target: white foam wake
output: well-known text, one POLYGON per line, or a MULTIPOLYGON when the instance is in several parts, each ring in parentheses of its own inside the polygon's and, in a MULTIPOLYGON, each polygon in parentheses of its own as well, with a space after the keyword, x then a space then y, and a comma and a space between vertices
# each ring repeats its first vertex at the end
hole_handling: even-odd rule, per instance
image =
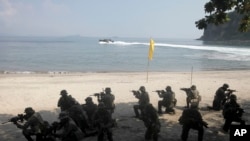
MULTIPOLYGON (((243 59, 250 60, 250 48, 234 47, 227 47, 217 46, 199 45, 187 45, 175 44, 159 43, 155 42, 155 47, 162 47, 179 48, 189 49, 198 50, 204 50, 217 52, 229 55, 230 56, 234 56, 235 59, 234 60, 238 57, 236 56, 242 56, 238 59, 241 60, 245 60, 243 59)), ((131 42, 119 41, 115 41, 111 43, 108 44, 111 44, 119 46, 125 46, 142 45, 149 46, 149 43, 139 42, 131 42)), ((226 57, 225 59, 227 59, 226 57)))

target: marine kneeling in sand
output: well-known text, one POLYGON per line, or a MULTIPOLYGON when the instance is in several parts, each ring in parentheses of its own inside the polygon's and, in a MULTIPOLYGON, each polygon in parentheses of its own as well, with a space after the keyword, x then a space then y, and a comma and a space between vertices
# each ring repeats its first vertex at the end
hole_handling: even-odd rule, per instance
POLYGON ((134 96, 138 99, 139 99, 138 103, 139 103, 138 105, 134 105, 133 107, 134 109, 136 119, 137 118, 142 118, 144 115, 144 110, 146 105, 149 104, 150 101, 149 96, 147 91, 146 93, 146 90, 144 86, 141 86, 139 89, 139 91, 135 91, 135 90, 132 91, 134 96))
POLYGON ((39 113, 34 111, 31 107, 28 107, 24 109, 25 115, 23 115, 23 119, 27 121, 23 124, 21 124, 18 122, 13 123, 19 128, 23 130, 22 132, 25 137, 28 141, 32 141, 34 140, 30 137, 34 135, 36 136, 36 141, 41 141, 43 140, 42 133, 42 129, 44 121, 39 113))
POLYGON ((56 130, 60 132, 56 132, 54 135, 54 136, 61 139, 61 141, 79 141, 83 139, 84 137, 84 135, 81 130, 76 124, 70 117, 68 113, 66 112, 62 112, 59 114, 59 118, 60 122, 59 123, 53 122, 57 124, 56 129, 56 130))
POLYGON ((166 109, 165 110, 166 113, 171 114, 175 114, 175 112, 174 108, 176 104, 177 100, 175 98, 175 94, 172 90, 170 86, 167 86, 166 89, 166 91, 162 90, 158 90, 156 91, 159 97, 164 99, 158 101, 158 113, 161 114, 163 113, 162 110, 163 105, 166 109))
POLYGON ((201 100, 201 96, 199 95, 199 91, 197 89, 195 85, 193 85, 189 88, 181 88, 179 89, 185 91, 187 96, 186 99, 187 106, 185 107, 189 108, 190 103, 196 103, 196 104, 199 108, 199 103, 201 100))

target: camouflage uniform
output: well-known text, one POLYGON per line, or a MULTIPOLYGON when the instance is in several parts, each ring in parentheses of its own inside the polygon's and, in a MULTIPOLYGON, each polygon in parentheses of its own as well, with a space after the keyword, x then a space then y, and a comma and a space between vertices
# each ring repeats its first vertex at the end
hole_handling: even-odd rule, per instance
POLYGON ((199 95, 199 91, 197 90, 195 85, 192 85, 191 88, 181 88, 181 90, 185 91, 187 95, 186 101, 187 105, 186 107, 189 108, 189 106, 191 103, 192 102, 193 104, 196 103, 198 107, 200 100, 201 102, 201 96, 199 95))
POLYGON ((224 124, 223 129, 225 132, 229 132, 228 131, 232 122, 238 122, 242 125, 245 125, 245 121, 241 119, 243 112, 244 114, 244 111, 236 101, 237 97, 235 95, 231 95, 230 97, 230 101, 229 102, 225 104, 223 111, 223 115, 225 119, 225 123, 224 124))
POLYGON ((87 128, 89 128, 88 122, 88 118, 86 112, 83 110, 81 105, 76 104, 76 105, 71 106, 68 110, 69 116, 70 117, 73 119, 77 126, 81 129, 84 134, 87 134, 86 131, 87 128))
POLYGON ((88 97, 85 99, 86 103, 82 105, 83 110, 85 110, 88 117, 88 121, 90 125, 93 125, 93 121, 94 115, 97 110, 97 105, 93 103, 92 98, 90 97, 88 97))
POLYGON ((106 89, 105 87, 105 93, 99 102, 103 102, 107 110, 111 112, 112 114, 114 112, 115 106, 114 102, 115 98, 115 97, 112 93, 111 95, 111 90, 108 86, 106 89))
POLYGON ((157 141, 158 139, 158 135, 160 131, 160 127, 161 127, 159 119, 157 113, 156 109, 151 105, 153 104, 147 104, 145 107, 145 113, 143 118, 142 118, 147 129, 145 133, 145 139, 148 140, 149 140, 153 138, 153 141, 157 141))
POLYGON ((98 141, 104 141, 104 138, 105 134, 106 134, 109 141, 113 141, 113 136, 112 129, 111 129, 113 125, 113 122, 111 114, 105 107, 106 106, 102 103, 99 103, 97 112, 96 112, 94 116, 94 120, 95 124, 98 129, 98 141))
POLYGON ((191 105, 191 108, 187 109, 184 110, 180 118, 179 119, 180 124, 184 127, 182 127, 182 132, 181 137, 182 141, 187 141, 188 135, 190 129, 198 130, 198 141, 202 141, 203 140, 203 136, 204 132, 203 126, 207 127, 207 125, 203 120, 201 115, 197 108, 197 107, 196 103, 195 105, 191 105))
POLYGON ((138 105, 134 105, 134 111, 137 118, 138 116, 138 118, 143 116, 144 112, 144 109, 147 104, 149 104, 150 101, 148 93, 146 91, 144 86, 141 86, 139 90, 141 91, 139 92, 138 90, 138 93, 134 96, 138 99, 139 99, 138 103, 140 104, 138 105), (139 114, 139 110, 141 111, 141 115, 139 114))
POLYGON ((62 133, 58 134, 55 135, 61 139, 61 141, 80 141, 84 136, 81 130, 69 116, 66 112, 61 112, 59 115, 60 123, 59 123, 60 125, 58 129, 56 130, 62 130, 62 133))
POLYGON ((228 84, 224 84, 222 87, 218 88, 218 89, 215 94, 213 102, 213 109, 216 110, 221 110, 223 105, 224 105, 225 100, 226 96, 226 91, 229 87, 229 86, 228 84))
POLYGON ((20 123, 14 123, 18 126, 16 127, 23 129, 23 132, 22 132, 25 137, 28 141, 32 141, 34 140, 30 137, 33 135, 35 135, 37 141, 41 141, 42 140, 42 136, 43 124, 44 122, 40 114, 36 112, 30 107, 29 107, 25 109, 25 113, 24 118, 26 121, 24 125, 18 124, 20 123))
POLYGON ((61 96, 59 100, 58 99, 58 103, 57 106, 61 108, 61 111, 65 111, 67 110, 72 106, 76 104, 78 104, 78 103, 70 94, 69 96, 66 90, 62 90, 60 94, 61 96))
POLYGON ((168 113, 173 113, 174 115, 175 111, 174 109, 173 109, 176 103, 175 94, 171 89, 170 85, 169 87, 168 85, 166 88, 166 91, 164 91, 158 92, 159 97, 164 99, 160 101, 158 101, 158 113, 160 113, 161 115, 162 111, 162 106, 166 107, 166 108, 165 112, 168 113))

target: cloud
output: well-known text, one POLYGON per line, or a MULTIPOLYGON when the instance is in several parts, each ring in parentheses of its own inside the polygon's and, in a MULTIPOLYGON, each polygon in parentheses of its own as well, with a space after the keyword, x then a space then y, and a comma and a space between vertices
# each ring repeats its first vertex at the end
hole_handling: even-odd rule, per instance
POLYGON ((52 26, 62 22, 57 20, 61 19, 65 19, 64 15, 70 10, 67 7, 67 5, 63 5, 60 1, 58 2, 53 2, 49 0, 37 1, 28 2, 26 1, 18 1, 0 0, 0 34, 31 34, 49 32, 55 30, 52 26))
POLYGON ((65 5, 61 3, 53 3, 53 1, 49 0, 43 0, 42 6, 42 10, 46 13, 48 12, 53 15, 56 15, 64 13, 69 11, 69 8, 65 5))
MULTIPOLYGON (((22 30, 22 27, 28 19, 31 19, 30 16, 33 13, 34 9, 32 5, 28 3, 24 3, 20 1, 1 0, 0 1, 0 33, 1 35, 8 34, 14 34, 20 30, 22 30)), ((23 32, 25 31, 20 31, 23 32)))
POLYGON ((13 7, 9 0, 0 0, 0 18, 6 19, 13 16, 17 13, 16 9, 13 7))

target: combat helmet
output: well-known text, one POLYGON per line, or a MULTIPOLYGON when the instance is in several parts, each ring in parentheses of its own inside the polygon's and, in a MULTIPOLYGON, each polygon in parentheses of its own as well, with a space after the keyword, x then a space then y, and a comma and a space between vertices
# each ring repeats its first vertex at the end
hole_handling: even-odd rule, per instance
POLYGON ((111 92, 111 88, 110 87, 106 87, 105 90, 106 93, 110 93, 111 92))
POLYGON ((31 114, 35 113, 35 112, 32 107, 29 107, 25 108, 24 112, 27 114, 31 114))
POLYGON ((66 90, 61 90, 60 95, 62 95, 63 96, 68 94, 66 90))
POLYGON ((191 90, 196 90, 196 85, 192 85, 191 88, 191 90))
POLYGON ((229 86, 227 83, 224 83, 222 87, 226 89, 230 87, 229 86))
POLYGON ((166 89, 167 91, 171 91, 171 86, 167 86, 166 89))
POLYGON ((138 89, 141 91, 145 91, 145 87, 143 86, 142 86, 138 89))
POLYGON ((235 100, 236 101, 237 100, 237 96, 235 94, 231 94, 233 95, 230 95, 230 100, 235 100))
POLYGON ((92 102, 92 97, 88 97, 84 100, 87 102, 92 102))

